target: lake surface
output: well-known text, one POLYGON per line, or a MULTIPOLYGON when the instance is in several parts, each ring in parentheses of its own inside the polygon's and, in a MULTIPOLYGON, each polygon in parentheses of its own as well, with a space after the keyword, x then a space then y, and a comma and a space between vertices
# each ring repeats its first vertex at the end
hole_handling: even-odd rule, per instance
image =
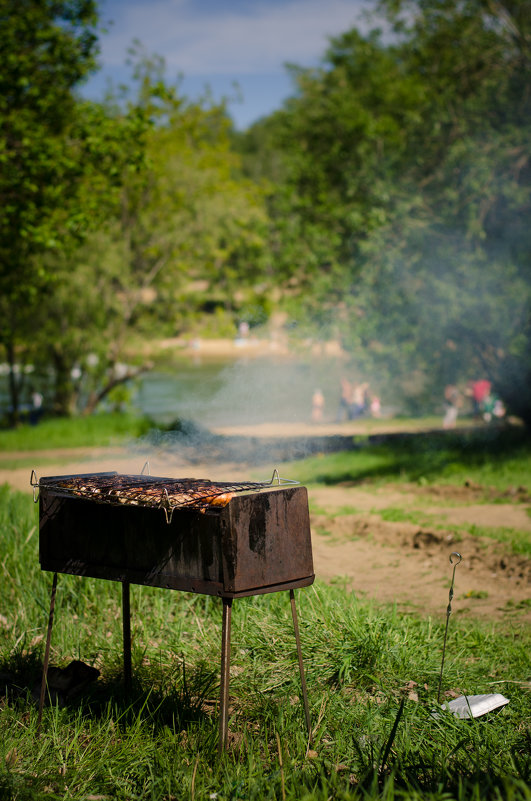
MULTIPOLYGON (((296 358, 242 356, 230 359, 214 360, 202 357, 178 358, 172 367, 147 373, 130 385, 133 407, 158 422, 167 424, 179 419, 191 420, 206 427, 274 422, 306 422, 311 420, 312 396, 318 387, 325 397, 324 419, 334 420, 337 414, 340 391, 340 378, 345 369, 341 361, 334 357, 296 358)), ((4 412, 9 406, 7 375, 0 373, 0 406, 4 412)), ((52 392, 43 390, 45 406, 52 392)), ((30 402, 27 390, 22 401, 27 406, 30 402)), ((31 385, 31 376, 28 376, 27 385, 31 385)))
POLYGON ((168 423, 178 418, 189 419, 207 427, 245 423, 307 421, 311 419, 312 396, 316 388, 320 388, 325 397, 324 418, 333 420, 336 416, 339 400, 340 377, 344 369, 338 360, 321 358, 293 361, 262 358, 241 358, 228 362, 178 362, 174 369, 149 373, 142 378, 134 394, 134 406, 158 422, 168 423))

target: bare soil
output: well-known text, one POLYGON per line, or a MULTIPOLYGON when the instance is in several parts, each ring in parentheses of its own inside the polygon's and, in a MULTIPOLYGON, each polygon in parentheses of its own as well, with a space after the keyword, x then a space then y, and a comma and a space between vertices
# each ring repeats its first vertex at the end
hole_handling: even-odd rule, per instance
MULTIPOLYGON (((360 595, 380 603, 393 603, 401 610, 445 618, 452 568, 449 559, 451 552, 462 554, 462 562, 456 567, 453 615, 525 623, 531 622, 531 559, 511 553, 509 547, 490 538, 474 536, 465 532, 463 527, 473 524, 485 530, 500 528, 531 532, 531 498, 526 488, 518 488, 504 495, 495 493, 485 502, 485 489, 468 484, 460 487, 396 484, 377 489, 368 485, 323 487, 310 491, 312 537, 316 578, 330 582, 340 582, 360 595), (393 508, 395 521, 382 519, 383 512, 393 508)), ((125 448, 77 449, 33 452, 30 457, 38 475, 55 475, 112 470, 129 473, 139 473, 146 457, 125 448)), ((157 452, 148 455, 152 475, 208 477, 213 480, 245 480, 249 478, 249 468, 241 463, 193 463, 182 455, 157 452)), ((21 466, 10 470, 0 469, 0 484, 7 483, 17 489, 30 492, 31 467, 21 466)), ((28 454, 2 454, 2 458, 21 459, 27 466, 28 454)), ((268 469, 263 467, 264 479, 269 477, 268 469)))
MULTIPOLYGON (((469 494, 460 487, 445 487, 446 505, 438 492, 432 493, 425 489, 406 485, 372 489, 357 487, 318 488, 310 494, 311 503, 319 511, 312 514, 313 549, 317 575, 328 582, 342 576, 346 586, 365 597, 397 605, 400 610, 444 616, 448 602, 448 592, 453 569, 450 559, 451 553, 458 552, 463 558, 456 568, 452 610, 454 614, 493 619, 517 618, 531 623, 531 562, 527 557, 511 553, 507 546, 488 537, 480 537, 463 532, 463 526, 474 524, 483 529, 510 528, 531 533, 530 503, 516 500, 508 503, 478 503, 475 491, 469 494), (390 508, 424 522, 396 522, 383 520, 378 512, 390 508)), ((460 561, 453 555, 453 563, 460 561)))

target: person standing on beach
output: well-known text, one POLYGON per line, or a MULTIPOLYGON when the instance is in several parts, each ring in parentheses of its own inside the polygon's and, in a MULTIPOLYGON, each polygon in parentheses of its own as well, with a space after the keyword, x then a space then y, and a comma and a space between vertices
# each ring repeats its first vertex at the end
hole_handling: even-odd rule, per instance
POLYGON ((447 429, 456 427, 459 408, 461 404, 461 396, 458 389, 455 385, 446 385, 444 393, 444 406, 445 410, 443 420, 443 428, 447 429))
POLYGON ((340 380, 340 388, 341 386, 339 406, 337 414, 336 422, 342 422, 345 418, 349 419, 351 403, 352 403, 352 385, 344 375, 340 380))
POLYGON ((313 394, 312 399, 312 421, 317 423, 318 422, 322 422, 325 403, 325 399, 323 394, 320 389, 316 389, 313 394))

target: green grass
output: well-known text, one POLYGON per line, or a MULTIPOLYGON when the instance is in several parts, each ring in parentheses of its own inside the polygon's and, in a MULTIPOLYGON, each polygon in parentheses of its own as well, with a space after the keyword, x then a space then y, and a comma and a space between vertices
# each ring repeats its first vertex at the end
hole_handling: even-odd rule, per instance
POLYGON ((288 596, 287 592, 236 600, 233 607, 230 729, 234 743, 222 759, 216 757, 221 614, 220 599, 143 587, 132 587, 134 692, 128 700, 122 691, 120 589, 116 583, 60 575, 52 645, 52 664, 65 665, 78 658, 101 669, 100 680, 63 707, 45 708, 42 737, 36 738, 37 711, 30 692, 39 682, 51 578, 39 570, 36 508, 29 497, 0 487, 0 682, 0 799, 149 799, 155 801, 182 799, 324 801, 331 799, 530 800, 531 632, 516 616, 510 626, 483 625, 451 618, 442 690, 457 693, 503 692, 511 701, 501 712, 472 721, 461 721, 445 714, 436 721, 430 713, 436 702, 444 627, 444 609, 439 619, 421 618, 363 602, 339 585, 318 585, 296 592, 314 738, 308 754, 288 596))
POLYGON ((457 532, 466 532, 476 537, 493 539, 498 542, 506 544, 511 552, 524 556, 531 557, 531 539, 529 532, 516 530, 511 528, 478 526, 474 524, 451 527, 457 532))
POLYGON ((435 515, 420 514, 418 510, 408 510, 398 507, 388 507, 383 509, 372 509, 371 513, 380 516, 383 521, 390 522, 411 523, 426 526, 433 525, 435 519, 435 515))
POLYGON ((152 428, 152 423, 147 419, 123 413, 105 413, 85 417, 44 419, 36 425, 23 424, 14 429, 0 430, 0 452, 28 451, 45 449, 79 447, 99 447, 113 444, 143 435, 152 428))
POLYGON ((461 485, 468 481, 503 491, 522 486, 531 490, 531 436, 521 427, 507 428, 484 428, 469 432, 448 432, 428 434, 409 434, 386 437, 383 444, 372 444, 365 438, 359 438, 359 449, 309 458, 297 464, 297 476, 302 482, 311 486, 319 484, 332 485, 350 483, 380 486, 390 481, 413 482, 428 486, 433 483, 461 485))
POLYGON ((486 599, 489 595, 487 591, 477 590, 471 590, 466 593, 459 596, 462 599, 486 599))

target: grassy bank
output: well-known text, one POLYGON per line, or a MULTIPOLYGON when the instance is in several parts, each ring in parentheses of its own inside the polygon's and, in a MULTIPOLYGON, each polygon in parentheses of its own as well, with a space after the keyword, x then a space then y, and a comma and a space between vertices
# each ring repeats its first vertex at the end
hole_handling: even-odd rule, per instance
POLYGON ((152 427, 152 423, 145 418, 122 413, 103 413, 85 417, 44 419, 36 425, 22 424, 16 428, 0 430, 0 452, 26 451, 75 447, 100 447, 116 444, 122 441, 140 436, 145 433, 152 427))
MULTIPOLYGON (((384 437, 380 444, 372 444, 367 439, 361 440, 359 449, 312 457, 290 466, 290 472, 311 489, 320 486, 362 486, 367 489, 411 484, 436 491, 442 485, 459 488, 471 487, 474 492, 474 503, 529 504, 531 499, 531 439, 522 428, 486 428, 471 432, 452 432, 384 437)), ((527 530, 469 524, 455 524, 451 527, 455 536, 466 533, 504 543, 510 552, 531 557, 531 538, 527 530)), ((414 504, 410 503, 407 510, 400 508, 374 509, 373 513, 388 521, 408 522, 438 530, 446 530, 448 526, 438 522, 438 517, 429 515, 424 507, 434 502, 428 491, 424 497, 418 495, 414 504)), ((445 496, 445 504, 452 500, 445 496)))
POLYGON ((432 483, 461 485, 467 482, 502 491, 525 486, 531 493, 531 437, 525 428, 519 427, 486 427, 473 430, 451 432, 387 435, 370 439, 357 437, 359 449, 306 459, 297 465, 297 475, 303 483, 311 485, 320 484, 332 485, 348 482, 371 484, 377 486, 392 481, 413 482, 425 485, 432 483))
POLYGON ((233 612, 231 699, 232 748, 220 761, 216 756, 221 610, 220 599, 133 586, 132 591, 134 687, 131 699, 125 699, 121 684, 121 628, 119 587, 116 583, 60 576, 51 663, 63 666, 79 658, 101 670, 99 680, 63 706, 46 708, 42 737, 36 740, 36 707, 30 692, 39 681, 51 577, 38 569, 36 509, 28 497, 2 488, 0 492, 1 571, 0 576, 0 672, 3 696, 0 706, 0 798, 5 799, 219 799, 392 799, 531 799, 528 783, 531 766, 530 631, 515 623, 508 629, 451 619, 442 689, 447 694, 502 692, 511 700, 505 709, 474 721, 461 721, 447 715, 435 720, 430 713, 436 703, 444 621, 403 616, 361 601, 338 586, 317 585, 297 593, 314 738, 308 751, 287 593, 237 600, 233 612))

